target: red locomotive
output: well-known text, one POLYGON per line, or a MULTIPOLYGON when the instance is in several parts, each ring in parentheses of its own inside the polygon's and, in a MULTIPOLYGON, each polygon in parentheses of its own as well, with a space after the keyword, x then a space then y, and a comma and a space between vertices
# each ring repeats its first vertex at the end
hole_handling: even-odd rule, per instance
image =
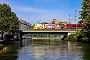
POLYGON ((84 27, 83 26, 83 24, 67 24, 67 28, 68 28, 72 29, 77 27, 78 28, 84 27))

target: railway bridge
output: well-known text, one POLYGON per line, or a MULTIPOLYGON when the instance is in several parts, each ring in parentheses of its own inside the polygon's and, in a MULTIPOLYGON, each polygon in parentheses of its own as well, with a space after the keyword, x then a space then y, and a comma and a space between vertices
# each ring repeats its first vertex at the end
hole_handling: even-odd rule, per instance
POLYGON ((22 38, 26 38, 39 39, 55 39, 59 38, 59 39, 70 35, 71 34, 75 34, 76 31, 74 30, 64 30, 66 31, 62 30, 23 30, 22 33, 23 33, 22 38))

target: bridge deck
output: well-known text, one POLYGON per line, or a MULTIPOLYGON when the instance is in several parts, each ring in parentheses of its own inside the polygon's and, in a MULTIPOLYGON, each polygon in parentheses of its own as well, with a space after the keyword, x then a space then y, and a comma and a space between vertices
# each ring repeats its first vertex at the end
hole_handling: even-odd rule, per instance
POLYGON ((71 32, 75 33, 77 31, 73 30, 75 31, 70 30, 66 31, 65 29, 65 31, 61 30, 23 30, 23 32, 71 32))

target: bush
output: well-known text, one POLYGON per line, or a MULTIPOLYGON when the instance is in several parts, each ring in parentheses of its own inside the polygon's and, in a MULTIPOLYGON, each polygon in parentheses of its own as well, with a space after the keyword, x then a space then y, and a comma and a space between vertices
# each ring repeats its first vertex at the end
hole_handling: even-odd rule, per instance
POLYGON ((75 41, 75 34, 72 34, 68 36, 63 40, 70 41, 75 41))

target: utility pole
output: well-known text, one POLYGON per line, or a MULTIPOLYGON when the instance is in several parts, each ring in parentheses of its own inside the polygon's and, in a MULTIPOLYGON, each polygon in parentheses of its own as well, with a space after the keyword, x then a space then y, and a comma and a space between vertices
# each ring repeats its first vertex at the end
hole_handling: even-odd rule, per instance
POLYGON ((69 25, 70 23, 70 13, 69 15, 69 25))
POLYGON ((77 10, 75 10, 75 18, 76 30, 77 32, 77 28, 76 19, 77 21, 76 16, 77 10))
MULTIPOLYGON (((77 10, 75 10, 75 18, 76 30, 77 33, 77 28, 76 19, 77 21, 76 16, 77 10)), ((77 36, 76 38, 76 43, 77 41, 77 36)))

